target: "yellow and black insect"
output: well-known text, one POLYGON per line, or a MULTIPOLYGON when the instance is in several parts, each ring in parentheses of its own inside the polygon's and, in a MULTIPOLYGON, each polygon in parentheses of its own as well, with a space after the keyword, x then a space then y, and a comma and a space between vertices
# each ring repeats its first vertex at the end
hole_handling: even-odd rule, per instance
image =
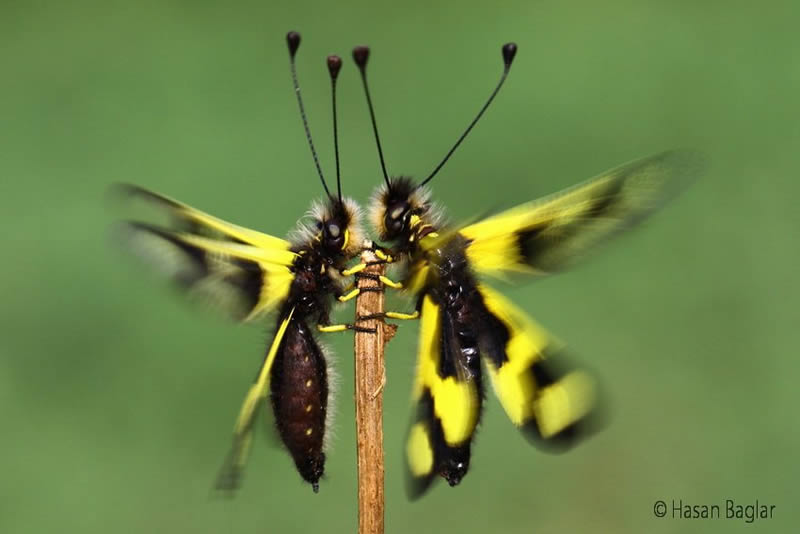
POLYGON ((484 113, 504 83, 517 49, 513 42, 502 46, 504 69, 498 85, 463 134, 429 176, 416 185, 409 177, 388 178, 366 79, 367 47, 357 47, 352 54, 360 70, 385 181, 372 198, 369 214, 375 232, 394 248, 377 251, 389 261, 403 261, 402 281, 393 285, 416 296, 416 310, 412 313, 385 313, 382 318, 421 319, 416 378, 412 396, 417 408, 407 438, 406 458, 410 497, 418 497, 428 489, 435 475, 440 475, 454 487, 468 472, 471 446, 481 414, 484 394, 484 375, 481 358, 496 395, 511 421, 537 444, 551 450, 563 450, 597 428, 597 384, 589 374, 566 364, 558 343, 521 310, 478 278, 483 274, 506 279, 510 274, 540 276, 562 271, 593 246, 639 221, 669 198, 694 173, 696 157, 685 152, 667 152, 629 163, 563 192, 515 208, 469 225, 444 226, 442 215, 432 204, 426 187, 484 113))
POLYGON ((329 325, 329 312, 333 296, 344 302, 355 296, 359 290, 349 290, 345 284, 351 274, 345 264, 360 251, 362 242, 359 207, 354 201, 342 197, 336 129, 336 81, 341 65, 340 57, 330 55, 327 61, 332 87, 337 185, 337 196, 331 194, 324 178, 311 137, 297 81, 295 55, 300 43, 300 34, 291 31, 287 36, 293 84, 312 155, 326 195, 324 202, 314 202, 310 212, 311 223, 301 220, 296 231, 286 240, 226 222, 179 202, 136 186, 122 186, 126 192, 142 198, 167 211, 174 223, 164 226, 141 222, 128 222, 125 226, 127 244, 151 258, 186 292, 212 300, 230 310, 238 320, 252 321, 276 311, 276 330, 261 367, 245 398, 235 425, 233 445, 216 482, 217 489, 232 490, 238 486, 251 444, 253 427, 260 407, 269 395, 278 433, 293 459, 300 475, 318 492, 318 482, 324 471, 326 437, 330 411, 328 359, 312 330, 332 332, 359 328, 352 325, 329 325))

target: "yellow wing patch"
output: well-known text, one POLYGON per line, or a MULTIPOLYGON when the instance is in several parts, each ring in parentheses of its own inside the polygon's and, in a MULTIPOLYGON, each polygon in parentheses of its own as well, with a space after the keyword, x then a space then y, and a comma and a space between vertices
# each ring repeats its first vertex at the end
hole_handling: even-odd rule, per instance
POLYGON ((488 311, 504 326, 508 333, 505 349, 506 360, 499 364, 490 357, 484 359, 496 394, 510 419, 515 425, 532 431, 535 437, 547 440, 562 436, 584 420, 593 411, 597 395, 596 386, 593 379, 585 372, 578 370, 569 370, 564 372, 557 368, 558 362, 550 360, 558 353, 558 344, 525 314, 504 297, 483 284, 479 288, 488 311))
POLYGON ((456 376, 442 377, 439 372, 441 358, 448 356, 441 353, 441 310, 433 301, 427 294, 423 300, 421 312, 421 326, 416 383, 414 387, 413 400, 418 402, 427 391, 433 400, 433 414, 441 424, 444 440, 449 446, 456 446, 469 440, 474 432, 478 420, 479 412, 478 390, 476 384, 470 380, 463 380, 456 376))
POLYGON ((533 403, 533 416, 538 427, 539 434, 545 439, 550 439, 581 420, 591 413, 596 401, 596 387, 592 379, 587 373, 580 371, 574 371, 560 379, 557 383, 545 387, 540 390, 533 403))
POLYGON ((466 251, 468 258, 476 271, 497 276, 513 273, 544 274, 565 269, 596 244, 637 222, 662 205, 699 172, 702 162, 696 154, 682 151, 670 151, 635 161, 608 171, 582 184, 552 196, 517 207, 461 229, 461 234, 471 242, 466 251))
POLYGON ((408 467, 412 476, 418 478, 425 477, 433 473, 434 465, 434 446, 432 437, 427 424, 423 422, 418 422, 413 424, 410 430, 407 442, 407 449, 408 467))

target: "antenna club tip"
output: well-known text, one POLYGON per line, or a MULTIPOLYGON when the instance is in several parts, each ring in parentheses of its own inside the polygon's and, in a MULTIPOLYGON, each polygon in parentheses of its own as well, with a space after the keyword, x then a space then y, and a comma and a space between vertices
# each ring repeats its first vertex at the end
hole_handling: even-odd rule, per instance
POLYGON ((299 46, 301 41, 301 37, 299 33, 295 31, 291 31, 287 33, 286 39, 291 57, 292 56, 293 58, 299 46))
POLYGON ((355 62, 359 68, 363 70, 366 66, 369 57, 370 51, 369 46, 356 46, 353 50, 352 54, 355 62))
POLYGON ((329 55, 326 61, 329 72, 332 79, 336 80, 337 77, 342 65, 342 61, 340 57, 336 55, 329 55))
POLYGON ((505 66, 508 68, 512 63, 517 51, 517 47, 516 43, 511 42, 503 45, 502 50, 502 54, 505 66))

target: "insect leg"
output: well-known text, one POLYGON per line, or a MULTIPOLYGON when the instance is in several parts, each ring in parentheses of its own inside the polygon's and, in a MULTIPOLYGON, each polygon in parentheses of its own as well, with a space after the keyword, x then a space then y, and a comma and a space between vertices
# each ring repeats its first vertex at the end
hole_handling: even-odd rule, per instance
POLYGON ((383 275, 377 275, 369 273, 358 272, 354 275, 358 278, 364 278, 381 282, 383 284, 394 289, 401 289, 405 286, 400 282, 396 282, 383 275))
POLYGON ((348 292, 337 296, 337 300, 341 302, 346 302, 356 297, 361 293, 361 289, 355 288, 348 292))
POLYGON ((340 273, 343 276, 348 277, 360 272, 364 270, 368 265, 367 263, 361 263, 356 265, 348 269, 341 270, 340 273))
POLYGON ((385 285, 394 289, 401 289, 405 286, 400 282, 396 282, 392 280, 385 276, 382 275, 378 277, 381 282, 385 285))
POLYGON ((372 328, 368 328, 359 326, 352 324, 343 323, 339 324, 318 324, 317 328, 319 332, 325 333, 344 332, 342 331, 352 330, 358 332, 372 333, 376 333, 376 329, 372 328))
POLYGON ((384 253, 378 254, 376 251, 376 256, 380 257, 378 260, 359 263, 347 269, 338 270, 341 275, 347 277, 360 273, 369 266, 387 264, 393 263, 396 260, 391 256, 384 253))
POLYGON ((373 243, 372 252, 379 258, 380 262, 390 263, 394 263, 396 260, 396 258, 392 256, 391 251, 379 245, 373 243))
POLYGON ((411 313, 399 312, 393 312, 391 311, 358 316, 358 320, 383 319, 408 320, 414 320, 418 319, 420 315, 419 310, 415 310, 415 311, 411 313))
POLYGON ((380 287, 365 287, 363 288, 358 288, 352 289, 348 292, 337 296, 337 300, 340 302, 346 302, 356 297, 363 292, 382 292, 384 288, 380 287))

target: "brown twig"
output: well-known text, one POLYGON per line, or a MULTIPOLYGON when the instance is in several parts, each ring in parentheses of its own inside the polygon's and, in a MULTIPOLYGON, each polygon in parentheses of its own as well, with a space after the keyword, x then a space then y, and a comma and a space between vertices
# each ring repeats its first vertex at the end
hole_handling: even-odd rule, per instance
MULTIPOLYGON (((386 325, 382 319, 358 320, 359 316, 378 314, 384 312, 384 293, 380 291, 369 291, 369 288, 379 288, 383 285, 376 279, 360 277, 357 285, 362 290, 356 301, 356 323, 361 327, 374 329, 374 333, 355 331, 355 387, 358 487, 358 534, 384 534, 384 464, 382 419, 383 403, 382 393, 385 382, 384 351, 385 343, 393 336, 396 326, 386 325)), ((385 274, 385 264, 374 264, 367 267, 363 272, 378 276, 385 274)), ((371 251, 365 251, 361 258, 364 263, 376 262, 377 258, 371 251)))

